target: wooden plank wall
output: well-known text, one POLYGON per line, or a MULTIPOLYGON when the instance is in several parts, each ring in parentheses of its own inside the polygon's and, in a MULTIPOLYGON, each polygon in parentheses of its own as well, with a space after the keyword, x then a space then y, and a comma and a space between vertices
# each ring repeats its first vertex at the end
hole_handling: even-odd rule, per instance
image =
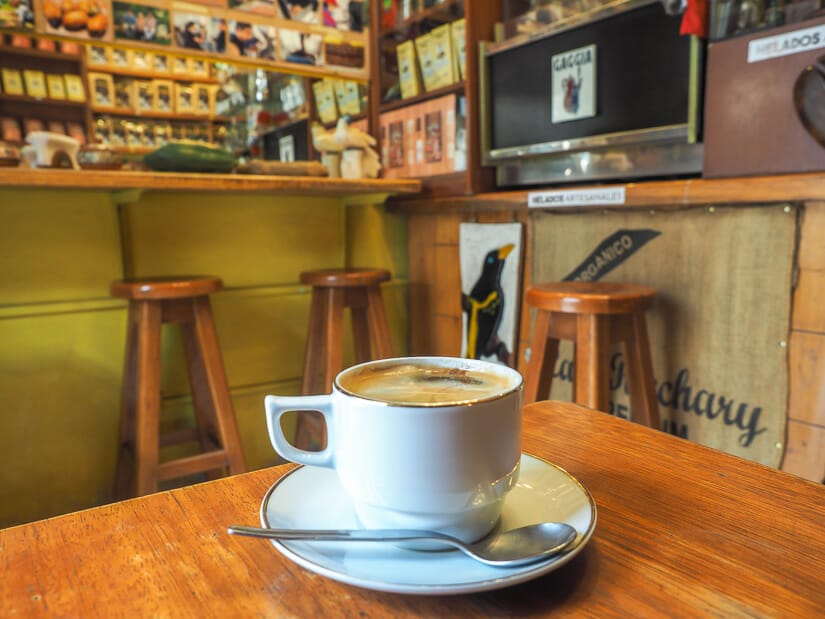
POLYGON ((789 347, 789 380, 788 431, 783 466, 784 470, 818 482, 825 482, 825 202, 812 202, 806 204, 803 214, 798 254, 798 280, 793 301, 792 324, 789 347))
MULTIPOLYGON (((818 483, 825 481, 825 202, 807 203, 803 213, 798 261, 799 275, 795 293, 789 349, 789 379, 788 432, 782 469, 818 483)), ((529 214, 522 211, 485 211, 475 213, 411 214, 408 221, 409 283, 409 347, 411 354, 460 355, 462 321, 460 304, 459 225, 463 220, 490 223, 521 221, 524 225, 523 288, 529 285, 533 246, 529 214)), ((518 368, 524 372, 531 328, 531 313, 522 305, 519 333, 518 368)))

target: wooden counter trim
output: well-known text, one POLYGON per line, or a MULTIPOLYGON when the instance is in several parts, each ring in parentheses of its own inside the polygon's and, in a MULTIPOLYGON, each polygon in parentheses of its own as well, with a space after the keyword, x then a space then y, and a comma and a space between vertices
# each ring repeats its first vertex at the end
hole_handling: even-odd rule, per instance
POLYGON ((407 214, 419 214, 453 212, 553 210, 567 212, 591 210, 637 208, 679 208, 712 204, 727 205, 825 200, 825 174, 821 173, 716 179, 689 179, 662 181, 649 181, 585 186, 575 185, 533 188, 523 190, 486 193, 473 196, 458 196, 435 198, 411 197, 398 197, 390 199, 387 205, 389 211, 407 214), (594 189, 605 189, 612 187, 624 187, 626 191, 626 201, 624 205, 528 209, 527 200, 529 193, 539 191, 594 189))
POLYGON ((369 193, 383 193, 387 194, 416 193, 421 190, 421 181, 401 179, 335 179, 311 177, 228 174, 166 173, 153 172, 72 170, 11 168, 0 168, 0 188, 43 188, 108 190, 112 191, 123 190, 250 192, 276 192, 280 194, 313 195, 347 195, 369 193))

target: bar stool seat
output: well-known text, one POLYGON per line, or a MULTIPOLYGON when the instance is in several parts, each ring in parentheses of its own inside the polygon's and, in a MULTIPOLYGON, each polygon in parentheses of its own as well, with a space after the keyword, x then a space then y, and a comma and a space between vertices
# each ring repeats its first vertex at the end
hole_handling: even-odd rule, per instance
POLYGON ((343 368, 343 310, 350 307, 353 335, 354 354, 356 363, 392 356, 392 348, 387 320, 380 288, 380 284, 391 279, 390 272, 384 269, 358 268, 305 271, 300 274, 300 282, 312 286, 312 295, 302 388, 302 394, 328 393, 334 378, 343 368))
POLYGON ((575 351, 574 402, 605 412, 609 406, 610 348, 612 344, 619 342, 624 344, 631 410, 634 420, 654 428, 660 428, 658 404, 656 398, 645 312, 654 304, 656 289, 631 284, 604 282, 552 282, 535 284, 525 294, 526 303, 537 310, 529 362, 525 380, 525 404, 549 397, 560 339, 574 341, 575 351))
POLYGON ((118 499, 155 492, 159 482, 209 471, 211 479, 223 473, 235 474, 245 472, 246 468, 208 295, 222 289, 222 281, 216 277, 194 276, 132 279, 112 282, 110 288, 112 296, 129 300, 126 349, 115 494, 118 499), (160 434, 161 382, 161 326, 165 323, 177 323, 181 330, 197 425, 196 429, 160 434), (200 454, 159 462, 159 447, 196 440, 200 443, 200 454))
MULTIPOLYGON (((355 362, 392 357, 392 345, 380 287, 381 283, 391 279, 390 272, 384 269, 360 268, 312 270, 300 273, 300 282, 313 287, 306 346, 302 388, 303 395, 329 393, 335 376, 343 369, 343 317, 345 308, 350 308, 355 362)), ((318 416, 308 412, 297 414, 295 445, 305 449, 319 448, 325 444, 324 426, 318 416)))

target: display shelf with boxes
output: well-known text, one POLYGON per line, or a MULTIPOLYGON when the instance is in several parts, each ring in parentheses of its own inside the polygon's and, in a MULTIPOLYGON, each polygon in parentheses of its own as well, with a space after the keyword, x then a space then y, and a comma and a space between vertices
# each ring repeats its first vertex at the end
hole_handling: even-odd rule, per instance
POLYGON ((370 94, 375 103, 371 125, 382 147, 382 163, 385 176, 418 177, 424 181, 424 193, 432 195, 470 194, 492 188, 492 174, 482 169, 479 154, 479 83, 477 43, 492 37, 495 24, 501 20, 501 2, 480 3, 463 0, 393 0, 388 3, 375 3, 372 9, 374 27, 372 57, 375 68, 370 94), (405 153, 403 162, 399 159, 401 150, 405 153))
POLYGON ((78 44, 71 42, 59 42, 37 38, 24 33, 8 34, 0 33, 0 140, 20 145, 25 141, 25 135, 32 131, 47 130, 69 135, 85 144, 91 120, 85 84, 85 63, 78 44))

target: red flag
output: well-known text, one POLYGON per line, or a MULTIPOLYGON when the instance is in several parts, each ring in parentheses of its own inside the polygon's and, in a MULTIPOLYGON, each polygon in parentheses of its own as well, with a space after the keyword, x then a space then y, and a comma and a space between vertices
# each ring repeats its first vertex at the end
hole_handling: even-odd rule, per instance
POLYGON ((708 0, 687 0, 686 8, 682 20, 680 32, 683 35, 694 35, 707 40, 709 30, 708 25, 709 9, 708 0))

